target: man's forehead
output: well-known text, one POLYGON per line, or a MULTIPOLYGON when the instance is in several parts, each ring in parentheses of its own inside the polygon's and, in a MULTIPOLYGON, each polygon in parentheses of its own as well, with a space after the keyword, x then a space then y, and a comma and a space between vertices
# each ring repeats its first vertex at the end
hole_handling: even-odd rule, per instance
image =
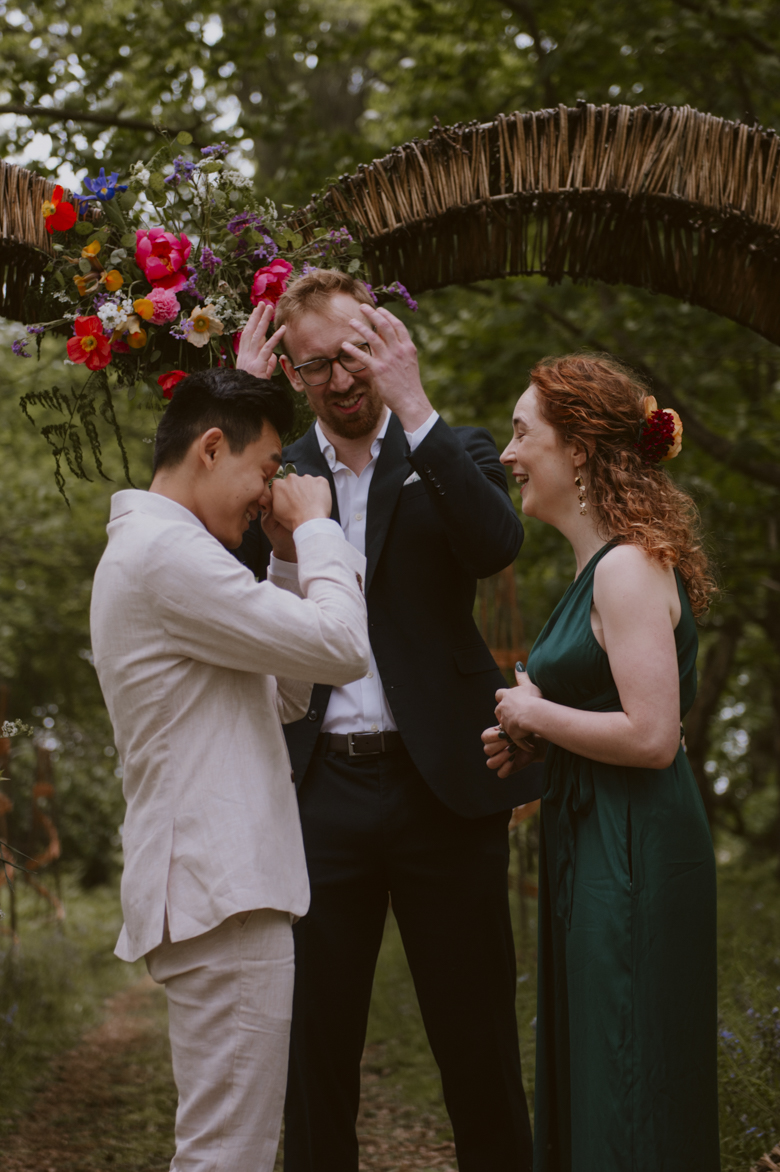
POLYGON ((296 361, 305 361, 310 357, 316 357, 335 344, 337 348, 343 341, 362 340, 350 323, 351 318, 361 320, 360 303, 347 295, 341 294, 330 299, 329 303, 321 309, 314 309, 303 312, 299 318, 288 325, 287 342, 296 349, 296 361))

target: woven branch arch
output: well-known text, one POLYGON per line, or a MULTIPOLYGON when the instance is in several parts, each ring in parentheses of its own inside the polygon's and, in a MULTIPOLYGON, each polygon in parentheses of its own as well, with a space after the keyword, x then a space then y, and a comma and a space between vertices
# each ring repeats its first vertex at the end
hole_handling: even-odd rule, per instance
POLYGON ((0 161, 0 315, 15 321, 27 321, 26 303, 29 293, 39 282, 45 268, 53 255, 51 236, 47 232, 41 210, 42 201, 51 198, 56 184, 18 166, 0 161))
MULTIPOLYGON (((780 140, 776 134, 684 108, 581 104, 575 107, 502 115, 490 123, 434 129, 427 140, 408 143, 340 180, 297 215, 298 227, 308 239, 319 222, 346 222, 361 240, 372 282, 383 285, 399 280, 413 292, 503 276, 540 274, 550 279, 630 284, 686 300, 728 317, 780 345, 780 140)), ((51 242, 39 209, 55 185, 22 168, 0 162, 0 315, 24 322, 28 295, 51 257, 51 242)))
POLYGON ((490 123, 434 129, 427 140, 408 143, 330 186, 321 198, 300 212, 297 223, 306 236, 324 214, 347 224, 362 242, 372 282, 382 285, 399 279, 413 292, 503 276, 540 274, 557 283, 566 275, 574 280, 630 284, 689 301, 746 326, 780 344, 780 144, 777 134, 685 108, 581 104, 576 107, 502 116, 490 123))

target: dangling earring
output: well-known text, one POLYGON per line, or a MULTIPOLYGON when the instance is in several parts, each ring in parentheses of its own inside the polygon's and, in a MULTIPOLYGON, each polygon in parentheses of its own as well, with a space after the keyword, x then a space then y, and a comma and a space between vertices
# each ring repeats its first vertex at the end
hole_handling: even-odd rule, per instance
POLYGON ((583 516, 587 514, 586 490, 581 476, 578 474, 575 478, 575 484, 578 490, 578 496, 580 515, 583 516))

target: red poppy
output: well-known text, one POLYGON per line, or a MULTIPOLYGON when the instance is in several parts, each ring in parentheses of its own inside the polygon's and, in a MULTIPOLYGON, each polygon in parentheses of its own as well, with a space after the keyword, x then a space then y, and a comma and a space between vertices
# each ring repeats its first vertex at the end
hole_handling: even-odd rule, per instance
POLYGON ((103 332, 103 325, 98 316, 80 317, 75 318, 74 327, 75 335, 67 341, 67 351, 69 359, 75 363, 84 363, 90 371, 100 370, 110 363, 112 355, 110 342, 103 332))
POLYGON ((68 231, 75 223, 77 219, 77 211, 72 204, 62 199, 64 192, 63 187, 58 185, 54 189, 50 200, 44 200, 42 204, 42 213, 46 221, 46 229, 50 234, 54 231, 68 231))
POLYGON ((172 370, 159 376, 157 381, 161 388, 163 393, 163 397, 170 400, 173 395, 174 388, 182 379, 186 377, 186 372, 179 370, 172 370))

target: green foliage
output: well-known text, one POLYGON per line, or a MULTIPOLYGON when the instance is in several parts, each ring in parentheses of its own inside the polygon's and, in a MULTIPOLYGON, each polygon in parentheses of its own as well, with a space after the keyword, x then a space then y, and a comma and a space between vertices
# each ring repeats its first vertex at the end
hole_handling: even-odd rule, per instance
MULTIPOLYGON (((34 726, 37 740, 53 750, 55 778, 55 820, 61 836, 64 862, 89 884, 107 879, 118 866, 118 831, 124 811, 112 733, 90 656, 89 603, 93 572, 104 547, 109 496, 124 480, 122 461, 112 449, 103 464, 104 479, 70 484, 71 510, 65 508, 51 477, 48 454, 35 432, 18 410, 18 398, 32 393, 38 381, 56 383, 67 374, 55 340, 45 340, 41 362, 17 360, 7 369, 4 393, 0 400, 0 543, 4 552, 0 566, 0 682, 8 686, 8 714, 34 726)), ((9 826, 10 839, 24 849, 30 829, 35 765, 30 741, 15 738, 8 782, 3 786, 15 803, 9 826)), ((139 485, 148 485, 150 458, 147 411, 136 412, 123 400, 121 422, 139 485)), ((104 442, 111 425, 98 413, 95 426, 102 429, 104 442)), ((52 418, 44 409, 43 425, 52 418)))
POLYGON ((50 446, 55 463, 55 483, 67 502, 66 483, 62 468, 62 462, 76 479, 91 480, 84 465, 84 455, 78 421, 87 440, 98 474, 106 480, 110 479, 103 470, 99 435, 95 420, 98 412, 112 429, 122 461, 123 468, 127 481, 132 484, 127 451, 114 407, 109 381, 105 371, 93 371, 80 388, 71 387, 70 395, 54 386, 50 389, 29 391, 20 398, 20 406, 26 418, 35 426, 36 421, 30 413, 30 407, 38 407, 50 412, 59 412, 65 419, 58 423, 48 423, 41 426, 40 433, 50 446))
MULTIPOLYGON (((74 887, 66 883, 62 892, 68 908, 68 918, 62 926, 53 927, 47 904, 20 885, 18 891, 23 938, 15 947, 8 936, 0 936, 0 1136, 9 1131, 47 1073, 49 1058, 75 1043, 83 1031, 99 1019, 104 998, 141 973, 138 966, 121 965, 112 954, 121 923, 115 890, 104 887, 88 896, 75 897, 74 887)), ((7 914, 8 900, 5 892, 1 900, 7 914)))

